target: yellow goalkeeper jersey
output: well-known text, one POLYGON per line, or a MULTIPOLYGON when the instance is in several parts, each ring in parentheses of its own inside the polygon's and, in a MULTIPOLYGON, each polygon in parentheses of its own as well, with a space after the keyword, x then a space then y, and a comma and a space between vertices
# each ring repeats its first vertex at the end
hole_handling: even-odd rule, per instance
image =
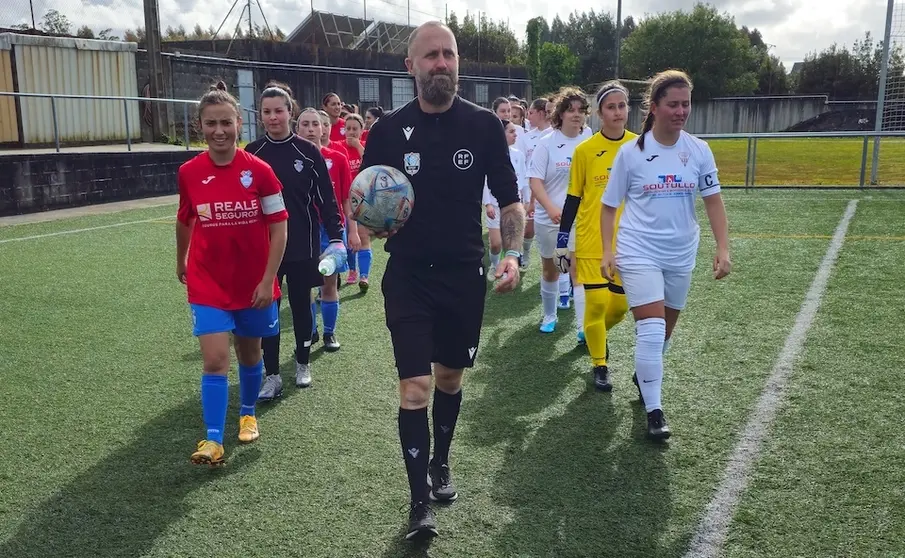
MULTIPOLYGON (((578 145, 574 152, 571 167, 568 195, 581 198, 576 220, 575 229, 576 233, 575 246, 576 258, 602 259, 602 244, 600 226, 602 198, 616 154, 623 144, 637 137, 634 133, 626 131, 620 140, 607 139, 600 131, 578 145)), ((625 204, 617 209, 616 221, 617 225, 625 204)))

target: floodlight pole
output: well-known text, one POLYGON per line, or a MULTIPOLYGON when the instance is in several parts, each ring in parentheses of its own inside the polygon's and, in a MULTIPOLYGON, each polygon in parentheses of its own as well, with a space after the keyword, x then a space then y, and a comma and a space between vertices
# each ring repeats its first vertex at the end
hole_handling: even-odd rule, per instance
MULTIPOLYGON (((895 0, 888 0, 884 37, 884 54, 882 60, 879 81, 879 88, 875 121, 875 132, 881 132, 884 108, 888 67, 891 50, 891 34, 892 18, 895 0)), ((871 185, 878 185, 878 165, 879 159, 880 137, 876 136, 874 139, 874 143, 871 176, 871 185)))

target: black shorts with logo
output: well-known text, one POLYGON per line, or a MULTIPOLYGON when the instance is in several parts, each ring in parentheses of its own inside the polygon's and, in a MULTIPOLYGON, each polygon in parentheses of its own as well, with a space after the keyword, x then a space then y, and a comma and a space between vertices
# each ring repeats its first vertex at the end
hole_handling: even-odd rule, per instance
POLYGON ((431 374, 434 361, 453 370, 473 367, 477 353, 482 325, 487 284, 482 262, 466 263, 430 264, 395 258, 390 256, 382 281, 387 325, 391 335, 399 378, 404 379, 431 374))

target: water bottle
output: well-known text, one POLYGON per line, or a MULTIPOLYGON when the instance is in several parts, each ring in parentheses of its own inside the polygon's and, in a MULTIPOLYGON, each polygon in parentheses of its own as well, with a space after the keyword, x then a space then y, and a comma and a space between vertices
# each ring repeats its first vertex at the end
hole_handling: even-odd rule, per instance
POLYGON ((333 275, 337 270, 345 265, 347 258, 347 253, 345 248, 342 244, 334 243, 328 246, 324 256, 319 263, 318 268, 319 272, 325 276, 333 275))

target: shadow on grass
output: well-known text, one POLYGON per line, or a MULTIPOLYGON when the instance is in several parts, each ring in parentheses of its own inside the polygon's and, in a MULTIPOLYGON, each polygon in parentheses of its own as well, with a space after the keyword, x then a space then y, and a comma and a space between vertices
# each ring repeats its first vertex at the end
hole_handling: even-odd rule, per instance
MULTIPOLYGON (((188 458, 204 434, 199 395, 195 395, 149 421, 134 433, 134 441, 116 451, 65 485, 54 495, 24 517, 18 530, 0 545, 0 556, 7 558, 30 558, 43 556, 106 557, 138 556, 146 554, 169 526, 195 511, 195 506, 184 501, 195 491, 208 483, 240 472, 258 459, 261 454, 254 444, 242 445, 236 439, 238 432, 239 388, 235 363, 230 372, 230 399, 225 432, 226 466, 219 468, 192 465, 188 458)), ((295 369, 291 349, 282 355, 281 369, 286 385, 281 401, 291 398, 304 391, 295 387, 290 379, 295 369)), ((276 406, 272 403, 258 404, 256 414, 260 418, 276 406)), ((282 331, 291 333, 291 316, 282 331)), ((191 362, 193 353, 188 353, 181 359, 191 362)), ((317 352, 312 354, 312 362, 320 358, 317 352)))
POLYGON ((199 398, 192 397, 154 418, 135 432, 135 441, 119 449, 74 479, 24 517, 18 530, 0 546, 0 557, 70 556, 115 557, 145 555, 171 524, 194 512, 195 506, 184 501, 190 494, 208 483, 240 472, 260 457, 260 452, 253 446, 237 448, 238 386, 230 388, 231 406, 227 420, 226 445, 227 466, 215 469, 190 464, 189 457, 203 433, 199 398))
MULTIPOLYGON (((629 409, 616 409, 612 395, 594 391, 590 367, 581 366, 582 388, 576 397, 563 392, 575 389, 576 373, 571 365, 577 359, 586 359, 584 346, 561 354, 553 346, 559 336, 572 333, 539 334, 533 324, 511 333, 503 344, 500 334, 491 335, 483 352, 483 366, 474 379, 484 383, 483 397, 468 404, 468 435, 459 442, 459 451, 467 451, 467 446, 507 445, 506 457, 489 488, 496 503, 511 510, 512 519, 493 536, 497 556, 680 556, 684 547, 678 541, 673 549, 662 548, 663 530, 668 526, 672 503, 668 471, 663 457, 669 446, 645 440, 645 413, 636 400, 629 409), (632 432, 620 432, 615 429, 627 411, 631 416, 632 432)), ((617 389, 634 389, 630 382, 617 381, 617 389)))

